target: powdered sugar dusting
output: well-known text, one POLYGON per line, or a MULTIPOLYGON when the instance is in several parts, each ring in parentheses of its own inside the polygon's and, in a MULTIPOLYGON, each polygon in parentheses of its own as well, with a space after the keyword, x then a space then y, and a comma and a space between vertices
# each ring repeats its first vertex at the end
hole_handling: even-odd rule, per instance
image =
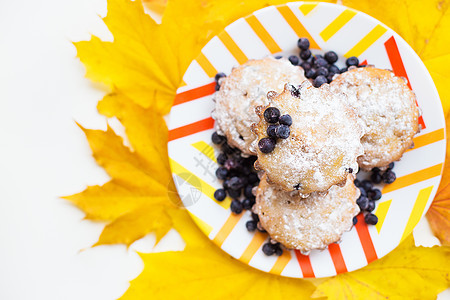
MULTIPOLYGON (((282 114, 290 114, 294 123, 290 127, 291 134, 288 139, 278 140, 274 151, 267 154, 261 153, 258 149, 258 159, 256 167, 266 172, 269 181, 288 191, 297 190, 303 194, 319 191, 326 191, 333 185, 344 182, 351 168, 355 173, 358 169, 357 157, 364 152, 360 140, 363 132, 355 114, 343 101, 340 94, 331 93, 328 85, 324 84, 321 88, 315 88, 306 80, 300 87, 298 91, 293 86, 288 84, 283 92, 270 100, 270 105, 279 108, 282 114), (299 97, 292 96, 298 92, 299 92, 299 97)), ((267 136, 266 130, 268 125, 261 113, 260 120, 255 130, 258 135, 258 140, 267 136)))
POLYGON ((365 134, 361 139, 365 153, 358 160, 362 168, 367 169, 386 166, 391 162, 400 158, 403 152, 411 146, 413 137, 418 129, 418 119, 419 113, 415 101, 415 95, 407 86, 405 80, 396 76, 390 71, 370 67, 354 69, 339 75, 331 84, 332 90, 337 93, 344 93, 348 104, 353 108, 365 126, 365 134))
POLYGON ((273 90, 281 92, 286 82, 291 82, 299 84, 305 80, 303 68, 297 66, 293 66, 287 59, 275 59, 271 57, 267 57, 259 60, 251 60, 244 64, 233 69, 231 73, 228 77, 221 79, 221 88, 214 96, 216 107, 212 114, 213 118, 217 121, 217 129, 219 133, 227 136, 229 144, 238 148, 245 154, 256 154, 248 148, 256 138, 249 127, 254 123, 259 121, 255 111, 255 107, 259 105, 267 105, 268 101, 266 96, 269 91, 273 90))
POLYGON ((313 249, 324 249, 331 243, 339 241, 343 233, 351 229, 353 224, 352 221, 353 217, 359 213, 359 208, 356 201, 360 194, 359 189, 353 185, 354 175, 349 174, 346 183, 344 187, 333 186, 327 193, 312 193, 306 198, 302 198, 298 195, 294 195, 290 192, 283 191, 274 186, 269 184, 263 179, 258 187, 256 203, 254 207, 254 212, 258 214, 263 228, 268 231, 272 239, 274 239, 289 248, 298 249, 304 254, 313 249))

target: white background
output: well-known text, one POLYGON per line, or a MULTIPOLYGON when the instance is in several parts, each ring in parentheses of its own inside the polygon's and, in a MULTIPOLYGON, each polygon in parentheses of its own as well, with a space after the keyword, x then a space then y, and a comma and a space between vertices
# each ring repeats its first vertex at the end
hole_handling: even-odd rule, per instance
MULTIPOLYGON (((14 1, 0 0, 0 240, 0 299, 115 299, 121 296, 129 286, 129 282, 142 271, 143 266, 134 249, 145 252, 150 252, 155 239, 149 236, 137 242, 128 250, 123 246, 102 246, 91 249, 91 245, 95 243, 104 225, 83 220, 84 214, 60 197, 82 191, 88 185, 102 184, 108 180, 108 175, 96 165, 84 135, 74 121, 86 127, 105 129, 107 120, 96 112, 96 104, 104 93, 84 78, 85 70, 76 57, 76 51, 71 41, 88 40, 91 33, 111 40, 111 36, 99 16, 106 15, 106 0, 42 0, 14 1)), ((420 244, 431 245, 438 243, 430 234, 428 224, 422 221, 414 233, 420 244)), ((155 250, 178 249, 183 246, 179 237, 173 230, 155 250)), ((448 292, 439 298, 450 298, 448 292)))

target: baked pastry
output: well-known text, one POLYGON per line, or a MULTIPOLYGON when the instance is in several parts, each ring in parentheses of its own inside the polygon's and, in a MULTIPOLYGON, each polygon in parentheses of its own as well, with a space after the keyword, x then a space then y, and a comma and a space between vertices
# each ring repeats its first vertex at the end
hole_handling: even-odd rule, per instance
POLYGON ((259 105, 267 105, 268 101, 266 97, 267 92, 273 90, 281 92, 285 83, 290 82, 298 84, 306 80, 303 69, 297 66, 293 66, 286 58, 276 59, 270 57, 256 60, 250 60, 244 64, 234 68, 229 76, 220 79, 220 90, 214 95, 215 105, 215 109, 212 114, 213 117, 216 121, 217 132, 222 135, 226 136, 229 144, 240 149, 245 154, 256 154, 248 148, 257 137, 251 131, 250 127, 253 123, 258 122, 258 118, 255 112, 255 107, 259 105))
POLYGON ((358 169, 357 157, 363 153, 363 148, 360 142, 363 132, 356 115, 344 102, 340 94, 331 93, 327 83, 319 88, 313 87, 309 81, 304 81, 301 85, 296 87, 287 83, 283 92, 279 94, 272 92, 268 94, 270 105, 280 111, 281 116, 287 114, 291 116, 290 135, 286 138, 277 139, 274 149, 269 154, 261 147, 262 141, 276 141, 268 135, 269 123, 264 115, 266 110, 269 106, 257 108, 257 113, 260 118, 260 122, 251 126, 259 139, 253 145, 257 150, 258 159, 255 163, 256 169, 265 171, 270 183, 279 185, 283 190, 292 191, 296 190, 305 195, 314 192, 327 191, 331 186, 344 183, 349 173, 356 173, 358 169))
POLYGON ((269 234, 271 238, 279 242, 288 248, 300 250, 304 255, 313 249, 324 249, 331 243, 339 241, 343 233, 350 230, 353 225, 353 219, 360 211, 356 201, 360 194, 359 189, 353 184, 354 174, 348 174, 344 187, 332 186, 326 193, 312 193, 306 198, 302 198, 295 192, 289 192, 281 190, 267 182, 264 175, 257 189, 256 202, 253 208, 254 213, 258 214, 261 225, 269 234))
POLYGON ((362 169, 369 170, 375 167, 383 169, 392 162, 400 159, 405 150, 411 147, 413 140, 413 136, 417 133, 419 112, 415 102, 415 95, 408 87, 404 79, 396 76, 391 71, 370 67, 353 69, 339 75, 329 84, 334 92, 347 94, 347 102, 355 111, 364 124, 365 133, 361 140, 364 150, 364 154, 358 158, 359 165, 362 169))

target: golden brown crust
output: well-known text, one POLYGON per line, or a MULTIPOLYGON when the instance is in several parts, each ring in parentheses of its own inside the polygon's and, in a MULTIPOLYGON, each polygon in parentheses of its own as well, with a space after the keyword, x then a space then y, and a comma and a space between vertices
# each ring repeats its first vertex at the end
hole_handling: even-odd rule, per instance
POLYGON ((346 93, 347 102, 355 111, 364 124, 365 133, 361 140, 364 147, 364 154, 358 158, 359 166, 365 170, 369 170, 375 167, 383 168, 393 161, 399 160, 404 152, 412 145, 413 137, 418 130, 418 122, 419 112, 415 102, 415 95, 408 87, 404 79, 396 76, 391 71, 370 67, 350 70, 336 77, 330 85, 335 92, 346 93))
POLYGON ((324 249, 331 243, 339 241, 343 233, 351 229, 353 217, 359 213, 359 208, 356 201, 360 194, 359 190, 353 183, 355 176, 350 173, 343 187, 334 186, 326 193, 312 193, 307 198, 303 198, 298 195, 292 195, 292 192, 283 191, 267 183, 265 176, 262 179, 257 190, 256 203, 254 207, 254 212, 258 214, 262 226, 269 234, 271 238, 279 242, 288 248, 300 250, 303 254, 313 249, 324 249))

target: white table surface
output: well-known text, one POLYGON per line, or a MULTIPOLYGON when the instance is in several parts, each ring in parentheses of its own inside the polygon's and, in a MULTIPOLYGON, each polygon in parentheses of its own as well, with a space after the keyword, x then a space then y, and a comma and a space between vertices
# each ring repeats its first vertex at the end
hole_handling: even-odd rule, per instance
MULTIPOLYGON (((111 41, 111 35, 99 17, 106 15, 106 0, 71 0, 13 1, 1 0, 0 5, 0 152, 2 156, 0 167, 0 299, 96 299, 117 299, 127 290, 130 281, 142 272, 143 264, 135 251, 148 252, 182 248, 183 244, 176 232, 171 231, 153 251, 154 237, 150 235, 132 245, 128 251, 125 246, 102 246, 91 249, 90 246, 96 242, 104 224, 82 220, 85 214, 60 197, 82 191, 88 185, 102 184, 108 181, 108 175, 95 163, 84 135, 75 123, 75 120, 88 128, 106 129, 107 120, 97 113, 96 106, 98 100, 102 98, 103 92, 84 78, 84 68, 76 57, 76 51, 71 41, 88 40, 91 33, 111 41)), ((439 243, 432 235, 427 222, 422 220, 414 233, 418 244, 429 246, 439 243)), ((119 133, 121 128, 114 119, 109 122, 119 133)), ((450 293, 448 289, 438 299, 450 299, 450 293)))

